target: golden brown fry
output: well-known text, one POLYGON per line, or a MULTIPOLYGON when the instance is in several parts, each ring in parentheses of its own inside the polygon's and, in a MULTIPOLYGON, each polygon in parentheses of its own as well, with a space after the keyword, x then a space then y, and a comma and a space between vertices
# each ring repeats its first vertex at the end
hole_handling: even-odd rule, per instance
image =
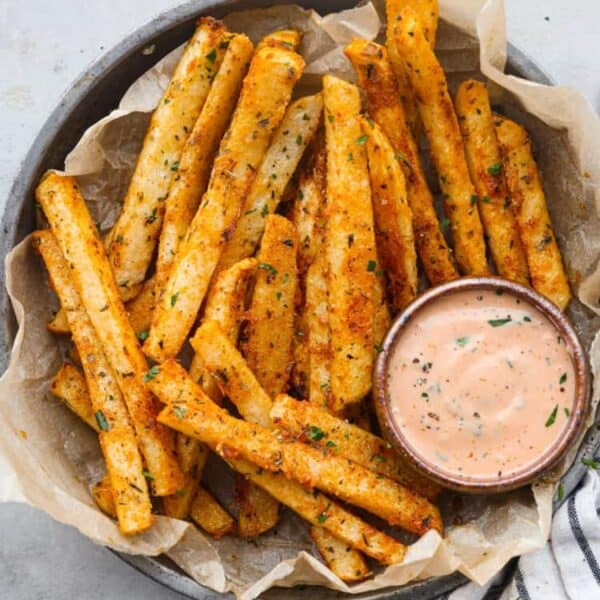
POLYGON ((270 415, 275 424, 309 441, 331 448, 334 453, 347 458, 374 471, 410 487, 430 498, 435 498, 440 490, 437 485, 413 473, 385 440, 361 428, 331 414, 312 403, 297 401, 286 395, 279 395, 274 402, 270 415))
POLYGON ((248 421, 260 424, 265 427, 271 427, 270 412, 272 401, 270 397, 262 387, 240 353, 221 328, 218 323, 211 321, 204 321, 190 341, 196 353, 200 355, 205 367, 217 381, 224 394, 228 396, 236 406, 241 416, 248 421))
POLYGON ((229 129, 222 141, 218 155, 214 163, 208 188, 190 226, 186 240, 179 247, 163 294, 157 305, 149 335, 144 347, 145 352, 158 362, 178 354, 194 322, 221 254, 224 243, 232 234, 243 202, 249 190, 257 169, 267 149, 272 133, 280 123, 294 87, 304 68, 304 61, 299 55, 289 50, 266 47, 255 53, 242 87, 242 91, 229 129))
POLYGON ((413 215, 413 228, 417 252, 421 260, 430 283, 434 285, 455 279, 458 275, 452 261, 451 254, 440 227, 434 205, 434 200, 425 178, 420 159, 417 144, 406 119, 396 88, 396 82, 386 49, 376 43, 363 40, 355 40, 346 48, 345 52, 355 68, 359 82, 367 97, 367 104, 370 115, 388 137, 402 166, 406 181, 408 202, 413 215))
POLYGON ((235 521, 221 506, 217 500, 204 488, 200 486, 192 504, 190 515, 194 522, 213 537, 217 539, 235 531, 235 521))
POLYGON ((161 422, 190 436, 201 440, 225 458, 237 457, 246 459, 267 470, 279 472, 304 484, 338 496, 344 501, 362 508, 384 519, 391 524, 400 526, 413 533, 421 534, 432 528, 441 532, 443 527, 438 509, 427 500, 396 482, 349 460, 298 442, 281 441, 278 432, 234 418, 211 401, 175 360, 169 360, 154 371, 148 385, 167 406, 161 413, 159 418, 161 422))
POLYGON ((82 363, 81 362, 81 358, 77 349, 76 345, 72 342, 68 345, 67 353, 67 357, 72 363, 78 367, 81 367, 82 363))
POLYGON ((360 552, 353 550, 351 546, 337 538, 337 537, 324 528, 312 526, 310 530, 310 534, 321 556, 332 572, 345 582, 350 583, 355 583, 364 580, 371 574, 367 565, 360 552))
MULTIPOLYGON (((99 440, 117 502, 116 507, 121 531, 127 535, 143 531, 152 525, 151 504, 135 433, 130 423, 128 412, 112 369, 107 360, 95 330, 84 308, 72 278, 73 272, 63 254, 56 239, 49 229, 33 233, 34 244, 45 262, 52 284, 58 295, 67 317, 74 341, 79 350, 88 388, 88 395, 83 394, 78 398, 79 405, 87 399, 92 403, 89 409, 80 412, 93 413, 99 430, 99 440)), ((60 196, 54 199, 53 205, 59 205, 60 196)), ((95 226, 90 221, 90 226, 95 232, 95 226)))
POLYGON ((264 47, 278 47, 296 50, 300 44, 301 40, 301 33, 296 30, 279 30, 266 35, 262 38, 257 46, 257 50, 258 50, 264 47))
POLYGON ((468 80, 461 83, 456 94, 455 103, 471 179, 475 186, 479 211, 493 260, 499 274, 506 278, 525 285, 529 285, 529 274, 525 255, 519 236, 518 226, 512 209, 503 170, 501 153, 496 136, 490 102, 485 84, 474 80, 468 80))
POLYGON ((90 490, 93 497, 100 510, 108 516, 114 519, 118 518, 115 505, 113 487, 112 489, 109 476, 105 475, 102 480, 93 485, 90 490))
POLYGON ((160 232, 165 203, 171 182, 178 170, 183 146, 199 115, 225 51, 221 45, 226 31, 224 23, 208 17, 202 17, 199 22, 196 31, 188 43, 165 92, 153 113, 136 166, 125 197, 122 211, 111 232, 108 253, 117 284, 124 289, 143 281, 151 261, 160 232))
POLYGON ((319 125, 322 109, 322 98, 321 94, 301 98, 290 105, 281 124, 275 133, 244 203, 238 223, 230 239, 225 246, 218 267, 218 271, 227 268, 239 260, 253 255, 258 246, 265 227, 266 217, 275 212, 286 188, 307 146, 310 142, 319 125))
POLYGON ((533 288, 556 304, 561 310, 565 310, 571 299, 569 284, 553 229, 539 172, 532 152, 531 141, 525 129, 508 119, 495 115, 496 131, 503 155, 503 163, 513 207, 528 265, 533 288))
POLYGON ((297 235, 294 225, 288 220, 278 215, 271 215, 266 219, 265 230, 258 255, 258 272, 250 307, 247 314, 248 322, 242 349, 249 366, 266 392, 271 397, 287 389, 290 367, 292 363, 292 342, 294 333, 295 299, 298 284, 297 271, 297 235))
POLYGON ((407 67, 407 72, 418 101, 419 112, 430 147, 430 151, 437 173, 444 199, 444 210, 450 221, 455 257, 463 273, 476 276, 488 274, 488 270, 483 231, 476 204, 472 201, 475 195, 475 190, 471 182, 458 122, 449 93, 444 72, 426 38, 413 10, 409 7, 401 12, 400 19, 396 20, 393 35, 402 58, 407 67))
POLYGON ((50 390, 52 394, 60 399, 82 420, 92 428, 99 433, 100 429, 95 417, 90 398, 86 381, 84 375, 75 367, 65 361, 56 374, 52 382, 50 390))
POLYGON ((328 262, 328 316, 332 350, 331 367, 331 408, 338 413, 348 404, 360 401, 370 391, 373 360, 373 290, 376 265, 375 243, 371 194, 365 149, 361 142, 362 133, 358 119, 360 112, 360 95, 357 87, 333 76, 326 75, 323 79, 327 153, 327 225, 325 250, 328 262))
POLYGON ((61 307, 54 315, 47 325, 48 330, 52 333, 57 334, 64 335, 68 335, 71 333, 68 324, 64 310, 61 307))
POLYGON ((376 361, 378 355, 381 351, 383 342, 386 335, 391 326, 392 319, 389 307, 386 299, 385 286, 385 272, 376 278, 374 289, 374 315, 373 319, 374 323, 374 361, 376 361))
POLYGON ((146 338, 151 324, 152 314, 157 298, 158 290, 155 284, 157 278, 153 277, 145 282, 141 291, 136 297, 128 302, 125 307, 127 312, 129 321, 139 340, 143 342, 146 338))
MULTIPOLYGON (((36 196, 52 228, 61 251, 68 264, 70 276, 81 300, 80 312, 88 315, 101 347, 123 396, 147 466, 153 477, 152 485, 155 495, 169 495, 182 486, 182 475, 174 451, 174 437, 172 432, 156 421, 158 405, 146 387, 143 378, 148 366, 140 348, 134 332, 130 325, 102 243, 74 178, 50 172, 45 176, 36 191, 36 196)), ((87 354, 77 342, 82 359, 87 354)))
POLYGON ((238 523, 238 532, 241 538, 254 538, 271 529, 277 524, 279 517, 279 502, 266 491, 252 483, 244 477, 239 477, 236 482, 236 487, 237 501, 239 506, 238 523))
POLYGON ((404 545, 370 525, 323 494, 305 487, 281 474, 266 471, 247 461, 237 458, 227 460, 233 469, 243 474, 313 525, 324 528, 346 543, 385 564, 395 564, 403 561, 406 550, 404 545))
POLYGON ((388 21, 394 21, 397 17, 401 15, 402 10, 408 6, 414 10, 423 30, 425 36, 431 47, 434 48, 435 44, 439 18, 439 7, 438 0, 386 0, 387 17, 388 21))
POLYGON ((207 186, 210 171, 215 153, 228 125, 240 92, 243 80, 253 53, 253 45, 246 35, 236 35, 224 38, 222 43, 227 45, 223 60, 214 80, 200 114, 183 149, 177 174, 171 186, 165 207, 165 213, 159 242, 156 269, 158 296, 166 283, 175 253, 185 235, 207 186))
POLYGON ((388 139, 376 123, 361 118, 361 126, 365 136, 371 185, 377 249, 377 253, 390 285, 392 307, 395 312, 401 311, 416 297, 418 281, 417 258, 412 223, 412 213, 407 202, 405 179, 399 163, 395 156, 395 152, 388 139))

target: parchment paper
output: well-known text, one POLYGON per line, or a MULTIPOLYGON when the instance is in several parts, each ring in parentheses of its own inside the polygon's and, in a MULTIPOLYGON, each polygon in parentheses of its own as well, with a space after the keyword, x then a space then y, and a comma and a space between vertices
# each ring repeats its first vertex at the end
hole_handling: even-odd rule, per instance
MULTIPOLYGON (((348 588, 317 559, 305 524, 285 510, 278 529, 251 543, 232 537, 215 542, 184 522, 160 516, 151 531, 131 539, 120 535, 117 525, 95 507, 88 486, 102 476, 104 466, 95 435, 47 393, 50 382, 62 359, 62 350, 45 328, 54 301, 47 287, 45 272, 26 238, 6 259, 7 286, 19 324, 9 368, 0 381, 0 499, 26 502, 75 527, 92 540, 124 552, 148 555, 165 553, 197 581, 218 591, 232 590, 239 598, 250 600, 274 585, 320 584, 336 590, 356 593, 460 571, 482 585, 512 557, 542 547, 549 533, 555 484, 548 482, 504 496, 491 498, 450 497, 442 508, 448 528, 445 541, 432 531, 412 545, 403 564, 377 570, 375 578, 348 588)), ((545 87, 502 74, 507 54, 502 0, 441 0, 441 22, 437 49, 452 88, 466 77, 489 78, 494 102, 504 112, 525 125, 532 134, 553 220, 572 284, 581 302, 575 300, 569 312, 588 348, 594 374, 600 369, 600 344, 596 337, 600 322, 600 284, 600 218, 600 123, 589 103, 577 91, 563 87, 545 87)), ((169 54, 131 86, 115 111, 91 127, 66 159, 65 172, 78 176, 93 215, 103 230, 112 225, 127 185, 151 111, 156 104, 181 53, 181 47, 169 54)), ((232 14, 225 19, 231 31, 247 32, 255 42, 264 34, 280 27, 295 27, 305 32, 301 50, 307 61, 307 70, 298 87, 298 95, 319 88, 321 75, 328 72, 353 80, 353 72, 341 49, 354 37, 377 38, 382 33, 383 0, 377 0, 354 9, 322 18, 293 5, 232 14)), ((231 476, 215 456, 206 468, 207 483, 231 510, 231 476)), ((600 391, 594 386, 594 407, 600 391)))

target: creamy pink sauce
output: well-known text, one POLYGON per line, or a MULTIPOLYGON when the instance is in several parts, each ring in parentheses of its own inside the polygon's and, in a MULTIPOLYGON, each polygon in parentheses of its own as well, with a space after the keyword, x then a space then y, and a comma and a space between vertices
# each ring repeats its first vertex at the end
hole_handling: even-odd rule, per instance
POLYGON ((488 291, 460 291, 435 300, 420 310, 405 326, 391 354, 387 382, 392 414, 406 441, 418 455, 449 475, 493 479, 520 471, 540 457, 561 435, 569 419, 575 396, 575 376, 573 362, 564 341, 550 321, 532 305, 507 293, 488 291))

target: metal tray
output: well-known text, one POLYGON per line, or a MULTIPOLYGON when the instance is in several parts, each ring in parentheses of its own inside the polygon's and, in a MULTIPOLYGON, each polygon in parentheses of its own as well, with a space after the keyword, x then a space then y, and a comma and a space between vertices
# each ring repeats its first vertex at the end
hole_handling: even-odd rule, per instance
MULTIPOLYGON (((161 58, 191 36, 195 21, 201 15, 221 17, 234 10, 264 7, 276 4, 298 4, 319 10, 322 14, 350 8, 356 4, 354 0, 222 0, 195 0, 169 10, 132 33, 81 74, 46 121, 25 158, 7 199, 0 236, 0 373, 7 368, 17 328, 15 318, 5 288, 4 260, 8 252, 34 229, 34 190, 41 175, 48 169, 63 167, 65 158, 87 128, 112 110, 130 85, 161 58), (150 55, 141 51, 150 46, 154 49, 150 55)), ((195 600, 220 600, 234 596, 219 594, 193 581, 165 557, 143 557, 116 553, 120 558, 145 575, 171 589, 195 600)), ((405 586, 352 596, 361 600, 422 599, 433 598, 451 591, 467 580, 459 573, 405 586)), ((599 427, 597 423, 588 433, 581 447, 576 461, 562 481, 566 497, 578 484, 586 472, 580 459, 584 454, 590 456, 598 452, 600 445, 599 427)), ((507 72, 539 83, 552 84, 551 79, 527 56, 509 43, 507 72)), ((274 588, 262 596, 274 600, 304 600, 317 593, 320 600, 348 597, 344 594, 321 588, 300 587, 291 589, 274 588)))

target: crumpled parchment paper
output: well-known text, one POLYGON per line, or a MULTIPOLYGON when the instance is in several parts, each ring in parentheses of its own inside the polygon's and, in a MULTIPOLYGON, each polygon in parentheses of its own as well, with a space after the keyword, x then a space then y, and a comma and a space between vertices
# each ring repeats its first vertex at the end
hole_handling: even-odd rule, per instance
MULTIPOLYGON (((512 557, 541 547, 549 534, 554 483, 540 483, 529 489, 494 498, 455 497, 443 508, 448 526, 446 540, 431 531, 411 546, 403 564, 376 570, 377 576, 349 589, 316 558, 305 524, 286 510, 277 529, 253 543, 230 537, 214 542, 187 523, 160 516, 152 530, 130 539, 121 535, 116 524, 97 510, 89 492, 89 484, 99 479, 104 468, 95 434, 48 394, 50 382, 62 359, 62 350, 45 328, 53 302, 42 266, 26 238, 6 259, 7 286, 19 324, 10 364, 0 384, 0 500, 24 501, 75 527, 92 540, 124 552, 146 555, 166 554, 195 580, 217 591, 233 591, 239 598, 248 600, 277 585, 320 584, 336 590, 358 593, 459 571, 482 585, 512 557)), ((600 322, 600 282, 600 218, 600 122, 583 96, 571 88, 540 86, 502 73, 506 58, 505 24, 502 0, 440 0, 441 18, 437 49, 452 89, 466 77, 489 78, 493 101, 500 110, 527 126, 532 134, 553 220, 573 287, 580 301, 574 301, 570 313, 589 351, 593 373, 600 369, 600 344, 596 338, 600 322)), ((113 223, 127 185, 151 111, 156 104, 181 53, 181 47, 165 57, 131 86, 115 111, 88 129, 66 160, 65 172, 77 175, 93 215, 104 230, 113 223)), ((308 64, 296 94, 305 94, 319 88, 321 75, 328 72, 354 81, 353 72, 341 49, 354 37, 382 38, 383 0, 375 0, 356 8, 324 17, 292 5, 234 13, 225 19, 231 31, 245 32, 256 42, 263 34, 281 27, 295 27, 305 32, 301 50, 308 64)), ((215 456, 207 468, 208 485, 231 510, 231 476, 215 456)), ((594 407, 600 394, 594 386, 594 407)))

